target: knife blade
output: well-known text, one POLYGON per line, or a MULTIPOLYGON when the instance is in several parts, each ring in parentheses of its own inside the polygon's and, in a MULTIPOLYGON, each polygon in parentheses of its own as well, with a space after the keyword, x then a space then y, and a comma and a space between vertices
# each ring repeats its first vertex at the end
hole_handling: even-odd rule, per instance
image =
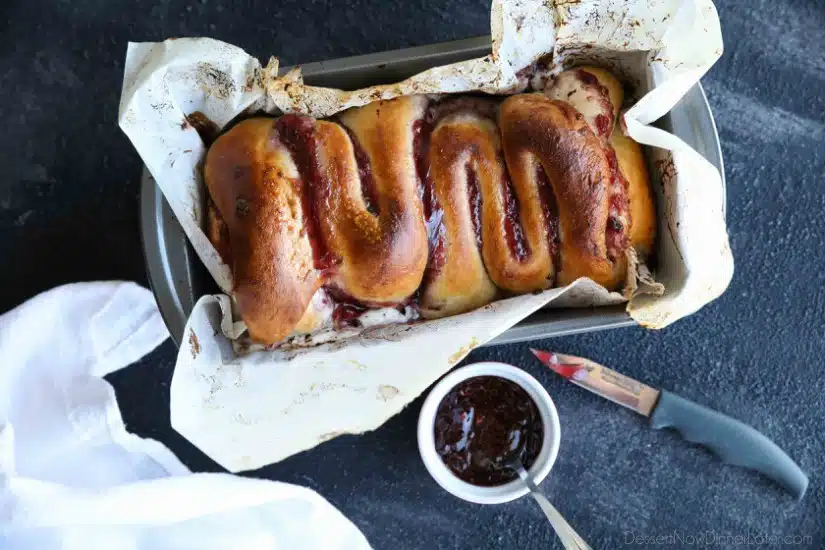
POLYGON ((585 358, 538 350, 530 348, 536 358, 555 372, 575 384, 649 418, 653 429, 672 428, 679 432, 685 440, 707 447, 725 462, 760 472, 776 482, 799 500, 804 496, 808 485, 808 477, 794 461, 771 440, 747 424, 667 391, 654 388, 585 358))

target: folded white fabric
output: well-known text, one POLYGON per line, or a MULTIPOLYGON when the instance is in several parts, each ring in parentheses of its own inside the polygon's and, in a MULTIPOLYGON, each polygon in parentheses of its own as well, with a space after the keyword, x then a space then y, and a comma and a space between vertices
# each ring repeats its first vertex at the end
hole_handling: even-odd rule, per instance
POLYGON ((289 484, 242 478, 226 474, 193 474, 162 444, 127 433, 123 424, 112 386, 101 377, 141 358, 169 337, 150 292, 130 282, 74 283, 45 292, 0 317, 0 549, 65 550, 202 549, 369 549, 367 541, 354 525, 316 492, 289 484))

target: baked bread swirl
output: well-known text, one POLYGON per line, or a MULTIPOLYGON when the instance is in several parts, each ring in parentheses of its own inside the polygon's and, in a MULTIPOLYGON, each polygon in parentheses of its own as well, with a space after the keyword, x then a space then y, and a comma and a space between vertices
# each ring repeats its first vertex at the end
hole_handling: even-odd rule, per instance
POLYGON ((655 213, 641 149, 615 124, 624 94, 617 79, 602 69, 578 68, 562 73, 541 93, 518 94, 505 99, 410 96, 350 109, 331 120, 315 120, 305 116, 257 117, 241 121, 216 140, 207 153, 203 176, 209 192, 207 234, 234 274, 236 304, 253 340, 271 345, 296 332, 310 332, 328 320, 318 308, 331 300, 363 308, 414 304, 425 319, 465 313, 503 296, 540 290, 586 276, 612 290, 621 286, 627 271, 626 250, 634 245, 641 254, 651 250, 655 233, 655 213))
POLYGON ((216 247, 231 266, 235 283, 233 297, 253 339, 264 342, 275 342, 297 329, 313 329, 311 321, 302 321, 313 296, 323 283, 322 274, 315 261, 319 251, 312 241, 317 239, 317 231, 307 229, 304 216, 310 202, 298 166, 301 160, 294 157, 287 145, 295 145, 295 120, 287 116, 279 119, 256 118, 243 121, 218 139, 208 152, 204 170, 204 178, 215 209, 206 219, 214 221, 208 233, 216 247))
POLYGON ((419 298, 423 317, 441 317, 465 312, 485 305, 494 299, 498 291, 485 266, 487 256, 482 254, 482 242, 485 254, 505 233, 491 223, 482 224, 482 220, 500 219, 499 214, 503 207, 499 197, 502 181, 506 175, 498 131, 494 120, 486 117, 471 108, 464 108, 446 116, 435 126, 430 137, 428 152, 429 171, 426 177, 428 212, 431 223, 432 243, 428 273, 419 298))

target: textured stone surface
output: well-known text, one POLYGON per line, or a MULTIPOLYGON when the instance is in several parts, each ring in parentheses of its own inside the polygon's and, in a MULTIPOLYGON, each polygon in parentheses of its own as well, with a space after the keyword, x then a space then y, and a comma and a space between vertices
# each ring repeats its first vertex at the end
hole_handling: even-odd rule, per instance
MULTIPOLYGON (((728 217, 737 270, 732 285, 720 300, 671 328, 655 333, 629 329, 550 340, 534 345, 593 357, 625 372, 746 421, 776 441, 812 475, 809 493, 799 504, 756 474, 723 465, 705 450, 681 441, 675 433, 651 431, 640 417, 552 377, 528 357, 526 344, 476 350, 470 360, 499 360, 522 365, 544 383, 556 401, 563 429, 559 461, 544 486, 558 507, 594 548, 628 547, 631 535, 656 536, 712 536, 809 535, 812 549, 825 547, 825 492, 821 477, 825 464, 825 379, 820 375, 825 346, 825 259, 821 245, 825 230, 825 10, 820 0, 718 1, 727 53, 703 80, 721 134, 728 181, 728 217)), ((137 215, 139 159, 115 124, 126 40, 158 40, 171 36, 208 35, 240 45, 263 59, 276 52, 289 64, 482 35, 488 32, 488 1, 357 1, 342 2, 190 1, 136 2, 7 0, 0 5, 0 118, 5 126, 0 136, 0 312, 41 290, 68 281, 115 278, 145 281, 137 215)), ((452 498, 432 482, 418 457, 414 430, 420 400, 372 434, 343 437, 253 474, 316 488, 357 523, 377 548, 560 548, 536 506, 527 499, 495 507, 474 506, 452 498)), ((176 350, 169 342, 139 364, 112 376, 129 429, 167 444, 194 470, 214 470, 218 467, 168 427, 168 390, 176 350)), ((737 547, 737 540, 717 538, 714 548, 737 547)))

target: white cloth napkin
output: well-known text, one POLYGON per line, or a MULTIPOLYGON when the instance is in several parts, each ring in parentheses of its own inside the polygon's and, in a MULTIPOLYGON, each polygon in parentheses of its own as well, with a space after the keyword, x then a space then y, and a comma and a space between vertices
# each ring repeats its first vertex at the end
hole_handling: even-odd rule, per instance
POLYGON ((261 549, 369 549, 366 539, 351 522, 314 491, 289 484, 242 478, 226 474, 192 474, 164 445, 126 432, 112 386, 101 377, 141 358, 169 337, 150 292, 130 282, 74 283, 45 292, 0 317, 0 549, 72 550, 261 549))

